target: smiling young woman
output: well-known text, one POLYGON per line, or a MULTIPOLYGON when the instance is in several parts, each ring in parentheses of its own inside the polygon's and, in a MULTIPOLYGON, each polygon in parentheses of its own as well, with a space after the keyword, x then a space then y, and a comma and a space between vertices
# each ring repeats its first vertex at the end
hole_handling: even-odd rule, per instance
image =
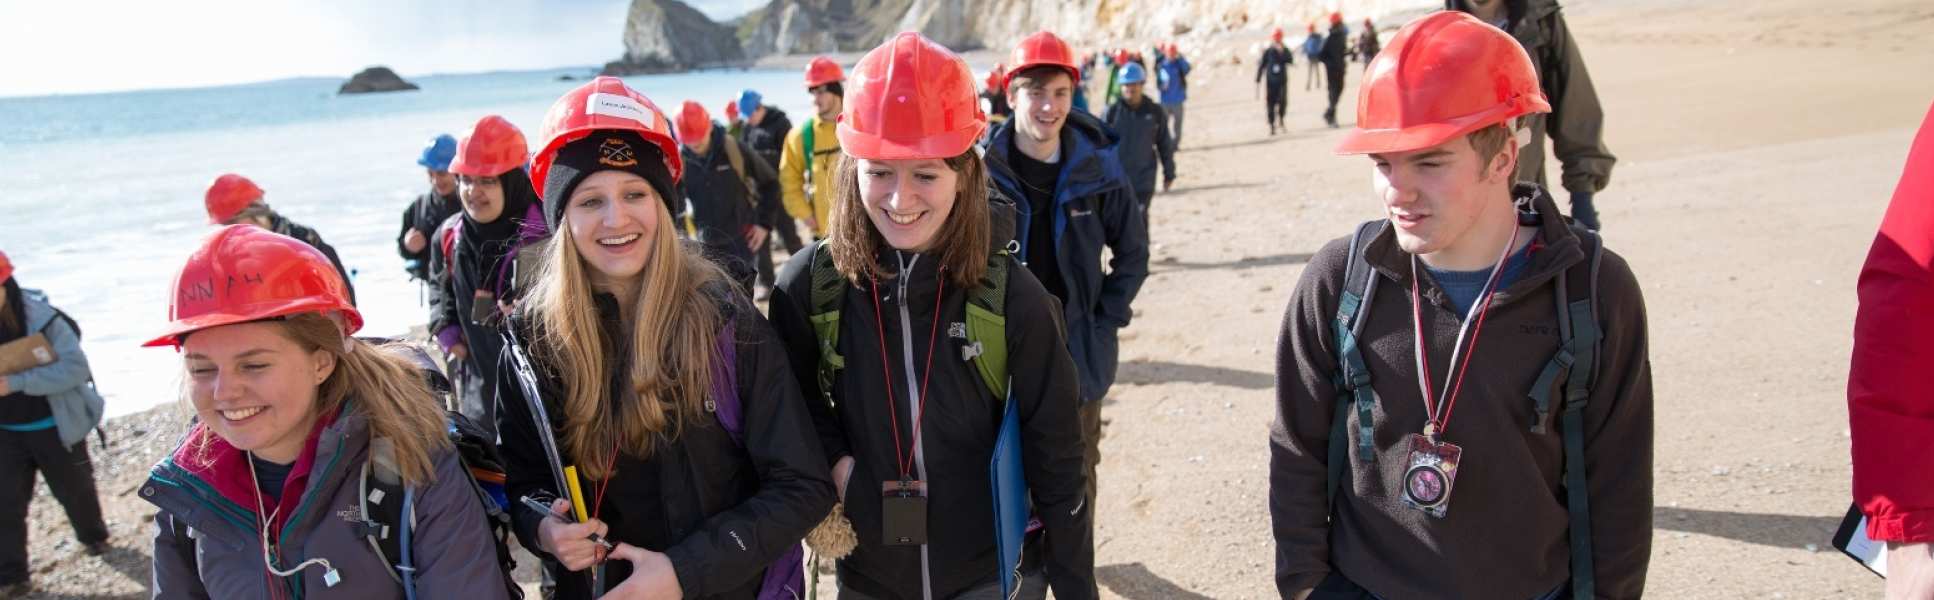
POLYGON ((541 188, 550 237, 536 280, 508 325, 531 361, 501 366, 502 385, 499 390, 502 444, 510 496, 552 499, 552 516, 520 503, 513 507, 514 529, 525 546, 576 573, 557 577, 556 598, 593 598, 599 583, 610 585, 610 597, 754 598, 777 593, 803 594, 800 541, 831 509, 833 490, 812 432, 811 420, 768 323, 697 246, 679 243, 669 208, 683 167, 668 121, 651 101, 616 78, 600 77, 560 97, 546 117, 532 171, 541 188), (553 517, 570 510, 569 489, 575 486, 582 523, 553 517), (586 538, 592 533, 616 543, 610 549, 586 538), (573 465, 576 481, 557 471, 573 465), (554 439, 555 469, 545 439, 554 439))
POLYGON ((344 527, 333 511, 364 502, 359 472, 383 446, 389 449, 412 511, 423 518, 411 529, 414 547, 436 549, 414 555, 414 589, 429 597, 508 598, 510 593, 470 477, 445 433, 443 415, 415 363, 403 354, 350 337, 363 323, 359 312, 349 304, 345 284, 325 256, 303 242, 250 225, 230 225, 209 236, 177 275, 169 327, 147 346, 175 347, 183 353, 187 399, 199 419, 179 447, 157 465, 140 495, 157 506, 153 575, 155 597, 285 598, 327 588, 329 597, 404 598, 407 592, 390 564, 356 528, 344 527))
POLYGON ((948 598, 1043 597, 1050 585, 1058 599, 1094 598, 1091 511, 1085 509, 1076 370, 1067 348, 1056 302, 1034 276, 995 242, 988 176, 974 145, 988 124, 977 103, 976 81, 960 57, 918 34, 904 33, 870 52, 855 66, 837 132, 845 155, 837 173, 832 237, 793 257, 779 277, 770 311, 810 405, 830 468, 859 541, 857 549, 838 562, 840 598, 948 598), (990 464, 1005 424, 1016 424, 1026 486, 1043 528, 1024 543, 1001 545, 996 504, 990 464), (1039 555, 1015 582, 1006 575, 1021 570, 1019 560, 1007 565, 1009 547, 1039 555), (1004 347, 989 351, 975 336, 1000 330, 1004 347), (970 304, 1005 321, 990 327, 970 316, 970 304), (984 368, 1005 372, 984 378, 984 368))

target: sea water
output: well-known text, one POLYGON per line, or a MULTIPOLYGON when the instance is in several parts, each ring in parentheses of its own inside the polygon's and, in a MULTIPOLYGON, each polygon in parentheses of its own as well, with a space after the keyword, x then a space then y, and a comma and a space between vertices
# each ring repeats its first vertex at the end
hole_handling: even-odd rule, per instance
MULTIPOLYGON (((265 202, 294 222, 312 227, 334 248, 351 271, 365 325, 362 335, 397 336, 427 322, 424 289, 406 275, 396 244, 404 209, 429 186, 424 169, 414 164, 423 146, 438 133, 462 134, 483 115, 498 114, 517 124, 534 146, 541 117, 555 99, 583 82, 586 69, 557 70, 422 77, 415 92, 336 96, 339 79, 298 79, 227 87, 58 96, 0 98, 0 249, 11 257, 21 286, 41 290, 82 325, 86 353, 110 415, 137 411, 179 398, 181 358, 169 349, 140 348, 167 324, 173 275, 210 229, 203 207, 203 192, 218 174, 233 172, 248 176, 265 190, 265 202)), ((745 88, 755 88, 799 125, 813 110, 796 69, 711 71, 626 78, 627 83, 650 97, 671 116, 687 98, 700 102, 719 121, 724 104, 745 88)))

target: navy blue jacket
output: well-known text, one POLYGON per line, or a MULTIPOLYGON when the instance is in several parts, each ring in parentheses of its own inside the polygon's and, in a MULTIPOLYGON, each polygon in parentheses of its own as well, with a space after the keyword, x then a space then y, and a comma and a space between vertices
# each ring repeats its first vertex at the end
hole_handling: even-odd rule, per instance
MULTIPOLYGON (((1082 401, 1095 401, 1105 396, 1115 377, 1118 353, 1117 332, 1131 321, 1130 306, 1148 274, 1148 227, 1115 152, 1116 137, 1095 117, 1071 110, 1061 135, 1061 170, 1054 196, 1055 257, 1062 273, 1067 296, 1063 299, 1069 349, 1080 372, 1082 401), (1104 273, 1100 260, 1104 245, 1112 251, 1113 257, 1104 273)), ((994 186, 1015 201, 1023 216, 1034 211, 1007 159, 1015 129, 1011 121, 998 127, 987 139, 984 156, 994 186)), ((1018 257, 1025 263, 1030 256, 1028 245, 1030 218, 1017 218, 1018 257)))

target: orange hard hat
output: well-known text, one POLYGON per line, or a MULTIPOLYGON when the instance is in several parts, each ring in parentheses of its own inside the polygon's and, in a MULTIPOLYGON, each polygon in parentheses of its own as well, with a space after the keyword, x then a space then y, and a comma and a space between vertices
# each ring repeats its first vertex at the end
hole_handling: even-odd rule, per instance
POLYGON ((1548 112, 1552 109, 1540 88, 1536 70, 1524 49, 1508 34, 1463 12, 1439 11, 1402 27, 1367 67, 1366 79, 1359 93, 1357 124, 1334 149, 1339 154, 1403 152, 1436 146, 1470 132, 1526 114, 1548 112))
POLYGON ((1008 62, 1013 64, 1002 83, 1003 88, 1007 87, 1013 77, 1034 67, 1051 66, 1064 70, 1078 83, 1080 75, 1076 66, 1074 53, 1067 43, 1050 31, 1041 31, 1024 38, 1014 49, 1008 62))
POLYGON ((475 177, 494 177, 525 165, 528 154, 526 139, 519 129, 501 116, 489 115, 479 120, 468 135, 460 139, 456 156, 448 169, 451 173, 475 177))
POLYGON ((169 323, 160 335, 145 343, 144 347, 179 346, 182 336, 204 329, 311 312, 340 315, 345 336, 361 329, 363 317, 349 301, 348 287, 328 257, 307 243, 254 226, 237 224, 220 228, 205 238, 176 276, 170 307, 169 323))
POLYGON ((839 64, 829 57, 821 56, 812 59, 805 71, 805 87, 809 89, 832 83, 844 81, 845 75, 839 64))
POLYGON ((4 283, 11 278, 14 271, 13 265, 4 251, 0 251, 0 283, 4 283))
POLYGON ((683 103, 675 121, 676 133, 679 140, 687 146, 698 140, 709 136, 711 132, 711 120, 706 110, 696 101, 688 100, 683 103))
POLYGON ((263 198, 265 192, 249 179, 238 174, 229 173, 218 176, 205 192, 205 208, 210 224, 221 225, 232 219, 247 207, 263 198))
POLYGON ((564 94, 548 110, 539 133, 543 144, 531 160, 531 178, 541 199, 548 172, 560 148, 569 143, 587 137, 596 130, 618 130, 634 132, 659 150, 673 183, 681 179, 682 163, 672 126, 661 110, 648 98, 615 77, 601 76, 564 94))
POLYGON ((973 75, 965 61, 943 46, 913 32, 904 32, 866 54, 855 67, 852 84, 836 131, 845 154, 868 160, 943 159, 960 155, 971 148, 987 125, 987 118, 979 105, 973 75))

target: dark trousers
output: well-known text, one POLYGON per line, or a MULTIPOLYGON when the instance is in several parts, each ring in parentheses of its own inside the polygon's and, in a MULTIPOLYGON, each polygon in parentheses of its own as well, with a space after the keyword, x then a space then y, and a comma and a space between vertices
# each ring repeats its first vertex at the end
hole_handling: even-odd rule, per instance
POLYGON ((1286 111, 1288 95, 1287 90, 1287 79, 1279 81, 1270 79, 1265 85, 1267 102, 1266 107, 1266 118, 1272 129, 1276 126, 1281 125, 1286 111))
POLYGON ((1325 121, 1332 126, 1338 125, 1335 116, 1338 103, 1342 95, 1345 81, 1345 67, 1341 64, 1329 67, 1327 71, 1328 79, 1328 107, 1325 112, 1325 121))
POLYGON ((69 448, 62 446, 56 428, 24 433, 0 430, 0 586, 28 580, 27 521, 30 504, 33 498, 36 472, 46 479, 53 496, 63 506, 79 542, 84 545, 106 541, 110 533, 104 521, 85 440, 69 448))
POLYGON ((1086 504, 1091 512, 1095 508, 1098 491, 1097 471, 1101 456, 1099 450, 1099 443, 1104 435, 1102 428, 1101 410, 1104 399, 1096 399, 1082 404, 1079 409, 1079 417, 1084 445, 1084 471, 1086 487, 1086 504))
POLYGON ((756 253, 757 283, 770 289, 775 284, 776 278, 775 264, 772 258, 771 248, 774 235, 779 239, 779 244, 789 255, 800 251, 805 247, 790 216, 782 212, 773 218, 773 222, 766 224, 772 230, 765 242, 756 253))

